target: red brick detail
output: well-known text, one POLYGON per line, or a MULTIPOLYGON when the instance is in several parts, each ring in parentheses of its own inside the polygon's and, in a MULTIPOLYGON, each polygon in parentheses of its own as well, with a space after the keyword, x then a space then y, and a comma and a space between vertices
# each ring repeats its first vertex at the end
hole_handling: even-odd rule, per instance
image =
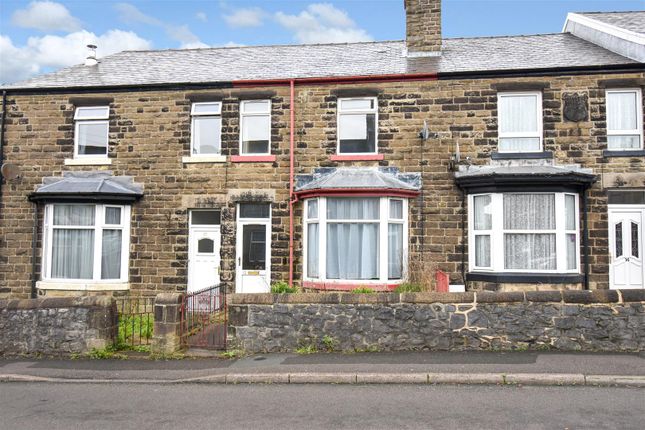
POLYGON ((251 156, 245 155, 241 156, 237 155, 238 156, 231 156, 231 162, 236 162, 240 163, 249 162, 276 162, 276 155, 269 155, 251 156))
POLYGON ((339 155, 335 154, 330 157, 331 161, 377 161, 384 160, 384 154, 376 154, 354 155, 339 155))

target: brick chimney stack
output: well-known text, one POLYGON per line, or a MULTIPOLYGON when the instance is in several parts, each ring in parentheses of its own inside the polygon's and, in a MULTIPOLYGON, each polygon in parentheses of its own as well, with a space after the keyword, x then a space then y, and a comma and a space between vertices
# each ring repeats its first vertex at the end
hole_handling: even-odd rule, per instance
POLYGON ((406 15, 406 44, 408 52, 408 56, 437 56, 441 55, 442 42, 441 21, 441 0, 404 0, 406 15))

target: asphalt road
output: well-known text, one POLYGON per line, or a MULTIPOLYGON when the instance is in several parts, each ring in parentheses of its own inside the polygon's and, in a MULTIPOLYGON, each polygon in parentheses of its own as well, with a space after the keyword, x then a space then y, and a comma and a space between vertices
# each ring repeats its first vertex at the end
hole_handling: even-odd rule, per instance
POLYGON ((362 429, 436 428, 441 429, 585 429, 641 429, 645 427, 645 389, 581 387, 446 386, 383 385, 375 386, 308 385, 298 386, 276 385, 125 385, 0 383, 0 429, 134 429, 235 429, 239 428, 264 429, 362 429))

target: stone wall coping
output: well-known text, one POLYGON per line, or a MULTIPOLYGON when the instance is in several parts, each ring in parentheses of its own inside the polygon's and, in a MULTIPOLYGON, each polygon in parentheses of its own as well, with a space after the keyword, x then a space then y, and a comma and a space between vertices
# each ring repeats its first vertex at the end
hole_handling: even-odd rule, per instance
POLYGON ((155 305, 173 305, 180 304, 183 298, 183 294, 179 293, 160 293, 155 296, 155 305))
POLYGON ((505 292, 468 292, 454 293, 432 292, 410 293, 380 293, 362 294, 334 292, 330 293, 256 294, 228 294, 228 303, 232 305, 262 305, 285 304, 385 304, 408 303, 496 303, 545 302, 579 304, 590 304, 636 302, 645 302, 645 289, 637 290, 584 290, 505 292))
POLYGON ((114 302, 113 297, 103 296, 85 296, 81 297, 60 297, 48 298, 26 299, 18 299, 0 300, 0 311, 5 310, 19 310, 42 309, 71 308, 85 308, 110 307, 114 302))

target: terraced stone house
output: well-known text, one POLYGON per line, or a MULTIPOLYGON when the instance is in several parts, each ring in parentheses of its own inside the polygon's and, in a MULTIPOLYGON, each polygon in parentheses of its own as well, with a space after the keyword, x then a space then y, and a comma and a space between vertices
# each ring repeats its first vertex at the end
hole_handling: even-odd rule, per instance
POLYGON ((438 270, 447 274, 450 283, 471 290, 501 290, 644 288, 645 152, 643 145, 643 90, 645 86, 645 12, 570 13, 561 33, 521 36, 442 39, 440 0, 405 0, 407 28, 405 41, 124 52, 101 58, 90 55, 86 63, 3 87, 2 184, 0 206, 0 295, 15 297, 92 294, 137 295, 168 291, 195 291, 218 283, 235 292, 266 292, 273 281, 284 281, 311 290, 392 289, 403 282, 433 279, 438 270))

